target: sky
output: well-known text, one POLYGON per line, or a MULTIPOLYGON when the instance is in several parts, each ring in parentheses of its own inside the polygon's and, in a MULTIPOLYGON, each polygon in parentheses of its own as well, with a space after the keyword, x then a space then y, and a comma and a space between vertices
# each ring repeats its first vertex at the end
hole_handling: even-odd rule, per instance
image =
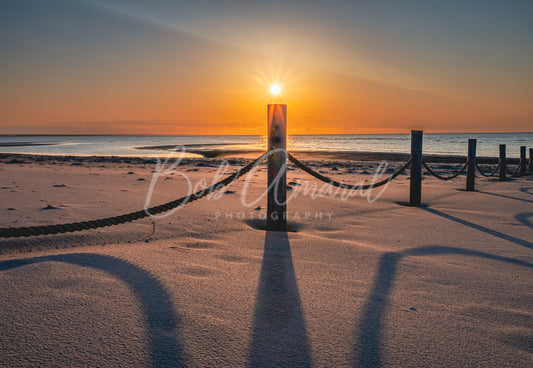
POLYGON ((77 0, 1 0, 0 8, 0 134, 133 134, 166 135, 266 134, 267 103, 287 103, 288 134, 332 134, 405 133, 412 129, 422 129, 427 132, 533 132, 533 0, 379 0, 279 1, 77 0), (279 96, 269 94, 270 86, 277 83, 283 89, 279 96))

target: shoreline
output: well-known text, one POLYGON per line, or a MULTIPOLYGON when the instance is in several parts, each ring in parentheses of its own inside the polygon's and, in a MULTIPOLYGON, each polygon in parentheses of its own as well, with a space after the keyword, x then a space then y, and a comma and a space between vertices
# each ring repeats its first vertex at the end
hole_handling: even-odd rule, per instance
MULTIPOLYGON (((30 162, 53 161, 96 162, 137 163, 141 164, 156 163, 157 158, 164 158, 164 155, 142 156, 119 156, 113 155, 109 156, 99 155, 66 155, 22 153, 0 153, 0 162, 6 163, 17 163, 16 160, 22 160, 30 162)), ((324 161, 332 163, 337 163, 351 161, 355 163, 359 161, 368 162, 404 162, 408 160, 410 156, 408 153, 356 151, 322 151, 303 150, 299 151, 288 151, 303 160, 324 161)), ((254 159, 265 151, 259 150, 192 150, 186 153, 202 156, 200 157, 184 157, 182 162, 227 159, 239 160, 248 159, 254 159)), ((466 161, 466 155, 448 155, 424 154, 424 160, 429 163, 454 163, 461 164, 466 161)), ((479 164, 496 164, 500 161, 498 157, 477 157, 476 159, 479 164)), ((507 164, 519 164, 520 158, 506 158, 507 164)))

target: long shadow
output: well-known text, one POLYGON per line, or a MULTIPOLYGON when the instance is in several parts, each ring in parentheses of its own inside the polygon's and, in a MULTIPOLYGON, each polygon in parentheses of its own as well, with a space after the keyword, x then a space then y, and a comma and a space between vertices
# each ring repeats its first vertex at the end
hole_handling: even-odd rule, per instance
POLYGON ((266 231, 264 252, 256 300, 252 335, 249 353, 249 367, 310 367, 312 363, 308 336, 294 269, 288 236, 286 232, 278 232, 266 231))
POLYGON ((524 213, 520 213, 516 215, 515 216, 515 217, 518 221, 524 225, 533 229, 533 224, 531 220, 529 219, 533 217, 533 212, 526 212, 524 213))
POLYGON ((471 222, 448 214, 442 212, 432 208, 421 208, 423 210, 436 215, 458 223, 499 238, 530 249, 533 249, 533 243, 492 229, 471 222))
POLYGON ((133 292, 140 304, 147 326, 147 333, 149 338, 152 367, 185 367, 187 364, 181 342, 181 334, 179 330, 179 318, 173 307, 171 298, 160 281, 149 272, 136 265, 124 260, 115 257, 88 253, 76 253, 47 256, 5 261, 0 262, 0 272, 30 264, 45 262, 62 262, 104 271, 126 283, 133 292))
POLYGON ((353 366, 370 368, 381 367, 383 358, 381 351, 384 341, 385 316, 389 305, 389 300, 397 274, 398 263, 405 257, 414 256, 430 256, 446 254, 454 254, 489 259, 532 268, 533 264, 528 262, 481 252, 454 247, 436 246, 428 246, 419 248, 410 249, 400 252, 391 252, 383 254, 380 258, 376 275, 368 298, 362 310, 355 338, 354 351, 355 360, 353 366))
POLYGON ((517 197, 509 196, 501 194, 492 193, 483 191, 477 191, 477 193, 485 194, 499 197, 516 200, 531 203, 533 203, 533 200, 526 199, 517 197))
POLYGON ((525 187, 523 188, 519 188, 520 191, 527 194, 533 195, 533 187, 525 187))

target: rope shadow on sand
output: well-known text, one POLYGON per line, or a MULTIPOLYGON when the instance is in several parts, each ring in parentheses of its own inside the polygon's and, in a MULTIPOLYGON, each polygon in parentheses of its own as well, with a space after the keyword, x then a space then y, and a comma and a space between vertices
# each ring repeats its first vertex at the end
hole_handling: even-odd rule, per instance
POLYGON ((529 227, 529 228, 533 229, 533 225, 532 220, 529 219, 532 218, 533 218, 533 212, 526 212, 524 213, 520 213, 516 215, 515 216, 516 219, 525 226, 529 227))
MULTIPOLYGON (((482 191, 477 191, 477 193, 495 196, 503 198, 517 200, 517 201, 521 201, 529 203, 533 203, 533 200, 526 199, 524 198, 516 197, 500 194, 482 191)), ((525 193, 530 194, 530 193, 523 191, 525 193)), ((523 190, 521 189, 520 189, 521 191, 523 190)))
POLYGON ((264 252, 257 293, 251 341, 249 352, 249 367, 310 367, 312 363, 309 340, 305 324, 305 319, 293 264, 289 240, 286 232, 279 232, 267 231, 265 235, 264 252))
POLYGON ((413 256, 430 256, 451 254, 482 258, 533 268, 532 263, 482 252, 453 247, 439 246, 435 245, 411 249, 400 252, 391 252, 383 254, 379 261, 376 275, 373 282, 370 293, 363 307, 358 325, 358 330, 355 337, 354 352, 355 359, 352 366, 374 368, 382 367, 382 351, 385 322, 385 317, 395 280, 397 276, 397 265, 403 258, 413 256))
POLYGON ((533 243, 498 231, 471 222, 451 215, 445 213, 432 208, 422 208, 422 210, 466 226, 485 233, 516 244, 533 250, 533 243))
POLYGON ((0 272, 30 264, 45 262, 61 262, 104 271, 126 283, 138 300, 146 322, 149 341, 150 354, 153 367, 185 367, 187 362, 184 356, 183 348, 180 342, 179 320, 172 304, 171 297, 159 280, 149 272, 140 267, 125 260, 116 257, 87 253, 77 253, 73 254, 63 254, 6 261, 0 262, 0 272))
POLYGON ((519 188, 520 191, 527 194, 532 195, 533 195, 533 187, 522 187, 524 188, 519 188))

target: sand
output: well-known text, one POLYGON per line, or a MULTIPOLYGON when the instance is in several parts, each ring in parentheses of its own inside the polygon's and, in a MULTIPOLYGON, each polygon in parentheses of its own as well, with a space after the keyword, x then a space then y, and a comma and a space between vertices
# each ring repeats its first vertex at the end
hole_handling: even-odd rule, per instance
MULTIPOLYGON (((260 230, 266 197, 249 207, 242 204, 243 180, 236 182, 216 200, 203 198, 166 217, 76 233, 0 241, 0 367, 180 367, 242 367, 246 366, 323 367, 527 367, 533 359, 533 177, 502 182, 479 177, 476 192, 464 192, 465 176, 445 182, 425 176, 423 183, 423 209, 398 204, 408 199, 409 175, 399 175, 373 203, 360 196, 344 199, 339 195, 313 199, 302 193, 305 183, 320 183, 300 170, 288 170, 288 182, 296 182, 288 194, 300 193, 288 203, 291 232, 272 232, 260 230)), ((14 157, 3 157, 0 169, 1 227, 51 224, 100 218, 143 209, 155 166, 141 161, 73 159, 37 160, 26 157, 10 164, 14 157)), ((187 193, 186 181, 177 172, 157 182, 151 204, 165 203, 187 193)), ((320 165, 323 173, 348 182, 369 179, 375 165, 357 167, 331 162, 320 165)), ((215 177, 217 160, 191 160, 178 168, 194 182, 215 177)), ((247 198, 252 201, 265 191, 266 175, 264 167, 251 178, 247 198)), ((236 160, 232 170, 244 163, 236 160)))

